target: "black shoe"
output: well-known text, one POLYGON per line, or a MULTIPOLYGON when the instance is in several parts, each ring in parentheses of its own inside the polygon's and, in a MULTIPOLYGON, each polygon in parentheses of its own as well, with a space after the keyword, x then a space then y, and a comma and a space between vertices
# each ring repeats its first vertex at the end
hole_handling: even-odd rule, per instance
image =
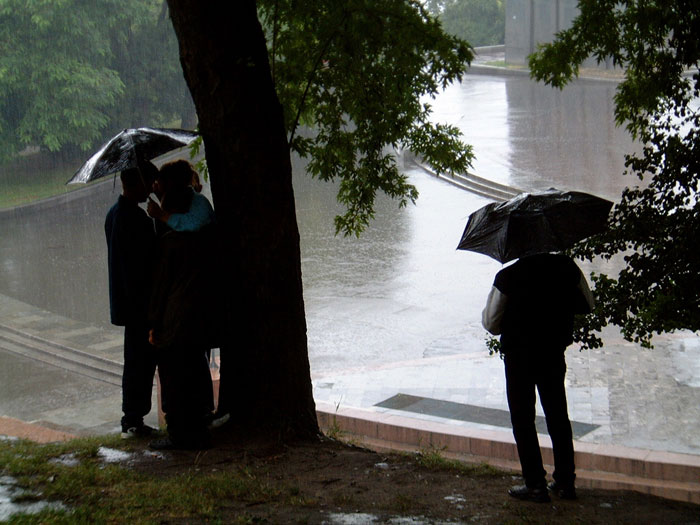
POLYGON ((215 413, 206 419, 207 429, 211 430, 219 428, 226 424, 230 419, 230 413, 219 414, 221 413, 215 413))
POLYGON ((149 437, 155 433, 155 429, 146 425, 142 423, 140 425, 134 426, 122 426, 121 438, 124 439, 138 438, 149 437))
POLYGON ((532 488, 525 485, 512 486, 508 491, 508 494, 512 497, 522 500, 527 501, 539 502, 539 503, 551 501, 550 497, 545 486, 532 488))
POLYGON ((552 481, 547 486, 548 490, 558 497, 562 499, 574 500, 577 499, 576 491, 574 485, 566 485, 560 484, 556 481, 552 481))

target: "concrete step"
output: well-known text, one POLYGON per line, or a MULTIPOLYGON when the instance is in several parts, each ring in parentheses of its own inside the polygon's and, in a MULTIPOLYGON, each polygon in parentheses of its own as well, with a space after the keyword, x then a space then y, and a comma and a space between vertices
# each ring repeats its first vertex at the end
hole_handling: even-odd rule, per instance
POLYGON ((42 339, 34 335, 27 334, 8 326, 0 324, 0 348, 19 355, 46 363, 115 385, 121 385, 122 365, 117 362, 60 344, 42 339))
POLYGON ((407 157, 407 161, 411 161, 417 166, 430 175, 450 183, 467 191, 496 200, 501 201, 508 200, 523 192, 523 190, 513 187, 497 183, 469 173, 444 175, 439 175, 433 170, 423 161, 415 157, 411 158, 407 157))

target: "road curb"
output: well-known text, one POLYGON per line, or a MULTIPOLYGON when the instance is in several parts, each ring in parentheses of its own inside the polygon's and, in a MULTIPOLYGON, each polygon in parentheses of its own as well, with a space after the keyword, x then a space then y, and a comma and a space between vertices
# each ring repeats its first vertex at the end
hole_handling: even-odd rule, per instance
MULTIPOLYGON (((328 403, 316 402, 316 410, 320 427, 327 432, 339 433, 354 442, 375 450, 416 451, 435 448, 445 456, 472 463, 483 463, 514 472, 520 472, 517 449, 511 432, 481 429, 404 417, 396 411, 377 412, 365 409, 336 407, 328 403)), ((700 504, 700 457, 686 454, 655 451, 612 445, 575 442, 578 487, 612 490, 630 490, 674 500, 700 504)), ((545 468, 551 473, 553 462, 552 447, 548 435, 539 435, 545 468)))

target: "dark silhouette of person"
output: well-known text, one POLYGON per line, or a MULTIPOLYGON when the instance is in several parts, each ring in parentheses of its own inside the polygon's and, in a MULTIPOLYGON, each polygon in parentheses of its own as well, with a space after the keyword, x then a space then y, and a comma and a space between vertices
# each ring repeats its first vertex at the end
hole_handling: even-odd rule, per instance
POLYGON ((205 196, 201 194, 202 186, 197 173, 193 166, 188 161, 180 159, 165 164, 160 168, 170 175, 167 181, 162 177, 156 179, 153 185, 153 191, 159 199, 162 199, 166 190, 166 186, 185 188, 192 194, 189 209, 184 213, 167 213, 152 198, 148 198, 147 209, 148 215, 157 220, 157 229, 162 230, 164 225, 173 230, 180 231, 197 231, 207 225, 215 222, 215 214, 210 202, 205 196))
POLYGON ((565 348, 573 342, 574 315, 591 312, 593 299, 585 277, 572 259, 562 254, 539 254, 522 258, 513 264, 499 271, 495 278, 482 318, 483 325, 492 334, 499 335, 505 365, 506 387, 511 420, 525 484, 511 488, 508 493, 515 498, 539 502, 550 501, 548 489, 562 498, 572 499, 576 498, 574 452, 571 423, 568 414, 564 380, 566 372, 565 348), (553 448, 554 460, 553 482, 547 486, 535 424, 536 390, 539 394, 553 448))
POLYGON ((153 257, 155 245, 154 223, 138 205, 146 201, 157 169, 148 161, 140 163, 138 168, 127 169, 121 172, 122 193, 106 215, 105 230, 108 252, 108 264, 110 311, 111 324, 124 327, 124 365, 122 377, 122 437, 147 436, 153 432, 152 428, 144 424, 143 418, 150 412, 153 381, 156 367, 155 353, 148 341, 148 307, 151 294, 153 257))
MULTIPOLYGON (((179 159, 163 165, 153 185, 153 191, 158 199, 163 199, 167 188, 186 188, 191 194, 189 209, 186 213, 171 213, 161 208, 151 197, 147 204, 147 213, 156 220, 156 232, 162 232, 171 230, 187 232, 196 232, 206 227, 211 231, 216 230, 216 217, 210 202, 201 192, 203 188, 197 172, 191 163, 183 159, 179 159)), ((217 428, 229 421, 230 415, 223 403, 219 403, 216 412, 211 413, 207 416, 209 428, 217 428)), ((211 261, 210 269, 214 274, 222 271, 217 269, 218 265, 211 261)), ((219 348, 222 354, 228 351, 227 348, 219 348)), ((215 259, 222 259, 218 255, 215 259)), ((222 342, 218 337, 217 342, 222 342)))
MULTIPOLYGON (((211 268, 215 261, 213 224, 194 231, 179 231, 168 229, 158 238, 156 251, 157 269, 155 273, 149 315, 151 326, 150 340, 157 350, 162 406, 166 418, 168 437, 150 442, 149 447, 156 449, 203 449, 210 446, 210 438, 207 428, 214 409, 212 383, 207 352, 215 345, 215 321, 218 309, 214 291, 216 272, 211 268)), ((163 211, 168 214, 184 214, 190 209, 194 191, 186 184, 181 184, 182 172, 187 167, 179 162, 162 166, 157 178, 163 211)))

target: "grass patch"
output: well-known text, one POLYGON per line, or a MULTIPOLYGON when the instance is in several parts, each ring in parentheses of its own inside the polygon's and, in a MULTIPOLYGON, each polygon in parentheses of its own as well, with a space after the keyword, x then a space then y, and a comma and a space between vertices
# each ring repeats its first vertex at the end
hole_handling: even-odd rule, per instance
MULTIPOLYGON (((2 475, 12 476, 19 487, 27 491, 17 498, 26 501, 35 500, 63 502, 69 510, 46 510, 34 515, 14 515, 8 523, 159 523, 170 520, 216 521, 219 517, 219 506, 222 501, 240 502, 243 506, 289 498, 290 494, 283 494, 245 469, 222 472, 179 474, 169 477, 155 477, 130 470, 119 465, 104 463, 98 452, 102 446, 131 452, 128 443, 124 443, 118 436, 75 440, 60 444, 41 445, 27 441, 0 441, 0 463, 2 475), (56 461, 68 454, 79 461, 71 466, 56 461)), ((241 523, 247 523, 247 517, 241 516, 241 523)), ((309 503, 300 501, 296 504, 309 503)))
POLYGON ((402 514, 407 513, 414 509, 416 503, 415 499, 408 495, 402 494, 396 494, 392 503, 391 508, 395 511, 402 514))
POLYGON ((498 477, 503 476, 504 472, 485 463, 468 463, 457 460, 444 457, 444 452, 447 447, 437 447, 431 444, 427 447, 422 447, 416 455, 417 463, 425 468, 433 470, 447 470, 454 471, 462 475, 490 477, 498 477))

